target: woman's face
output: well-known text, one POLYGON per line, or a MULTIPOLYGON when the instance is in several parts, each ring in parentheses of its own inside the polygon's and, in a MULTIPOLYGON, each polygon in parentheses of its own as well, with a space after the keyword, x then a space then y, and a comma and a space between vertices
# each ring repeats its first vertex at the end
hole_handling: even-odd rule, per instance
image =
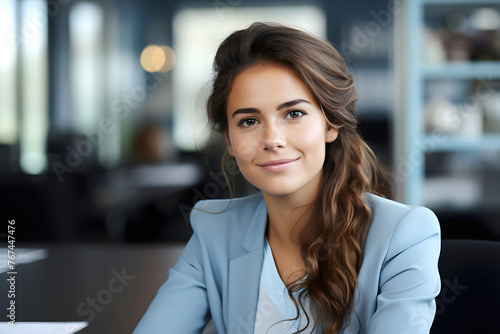
POLYGON ((320 106, 306 84, 299 79, 292 70, 283 66, 271 64, 258 64, 248 68, 236 76, 227 103, 228 130, 225 134, 229 152, 236 160, 242 174, 250 183, 262 191, 271 195, 289 195, 300 191, 304 194, 317 195, 322 178, 322 168, 325 158, 325 143, 335 141, 338 131, 328 126, 320 106))

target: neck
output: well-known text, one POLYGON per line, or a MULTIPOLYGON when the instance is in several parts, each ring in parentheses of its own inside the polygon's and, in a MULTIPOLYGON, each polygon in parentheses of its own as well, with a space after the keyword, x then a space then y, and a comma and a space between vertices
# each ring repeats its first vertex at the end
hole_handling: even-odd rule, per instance
POLYGON ((312 215, 312 209, 319 192, 321 185, 322 179, 321 174, 313 183, 291 194, 278 196, 263 192, 263 196, 267 207, 269 223, 266 230, 268 241, 285 249, 295 252, 300 251, 300 245, 298 237, 309 222, 312 215))

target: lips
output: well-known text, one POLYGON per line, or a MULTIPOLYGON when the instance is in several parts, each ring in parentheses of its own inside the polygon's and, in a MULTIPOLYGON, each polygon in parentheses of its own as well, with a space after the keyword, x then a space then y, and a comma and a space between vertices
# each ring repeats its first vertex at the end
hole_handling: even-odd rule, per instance
POLYGON ((286 159, 274 160, 259 164, 256 164, 260 167, 270 172, 281 172, 286 170, 294 164, 298 159, 298 158, 294 159, 286 159))

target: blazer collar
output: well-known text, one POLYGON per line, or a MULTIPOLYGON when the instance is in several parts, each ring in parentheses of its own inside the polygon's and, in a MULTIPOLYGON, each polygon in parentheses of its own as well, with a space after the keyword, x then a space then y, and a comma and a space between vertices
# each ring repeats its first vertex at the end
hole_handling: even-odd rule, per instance
POLYGON ((265 231, 267 223, 267 210, 262 194, 256 208, 248 224, 242 246, 248 253, 245 254, 230 261, 229 266, 228 291, 229 292, 228 303, 225 308, 226 322, 228 325, 228 333, 253 333, 258 303, 258 299, 261 273, 263 263, 264 249, 265 231))
POLYGON ((254 213, 249 223, 245 232, 245 236, 243 240, 242 246, 247 252, 251 252, 260 249, 264 249, 264 237, 267 224, 267 209, 262 193, 255 196, 260 199, 258 203, 254 213))

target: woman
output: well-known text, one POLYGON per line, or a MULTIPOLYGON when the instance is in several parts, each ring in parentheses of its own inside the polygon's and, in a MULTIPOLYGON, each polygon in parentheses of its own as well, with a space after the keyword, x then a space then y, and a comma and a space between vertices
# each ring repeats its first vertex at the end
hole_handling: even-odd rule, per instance
POLYGON ((427 208, 406 206, 381 197, 384 187, 376 158, 357 132, 355 103, 357 94, 354 83, 341 56, 329 43, 301 31, 275 24, 254 23, 249 28, 234 32, 220 46, 215 57, 213 89, 207 104, 208 116, 214 128, 224 134, 229 155, 234 157, 243 176, 261 192, 255 195, 229 200, 211 200, 198 202, 190 216, 194 232, 185 249, 138 326, 135 333, 200 333, 211 317, 217 333, 428 333, 435 313, 435 298, 439 292, 440 280, 437 265, 440 248, 440 229, 435 215, 427 208))

